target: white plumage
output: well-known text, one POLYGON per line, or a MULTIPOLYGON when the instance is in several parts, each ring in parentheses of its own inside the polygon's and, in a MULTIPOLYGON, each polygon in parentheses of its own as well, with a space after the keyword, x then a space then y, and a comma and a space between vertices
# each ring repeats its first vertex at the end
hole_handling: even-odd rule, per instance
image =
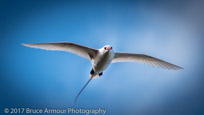
POLYGON ((97 78, 97 77, 102 75, 103 71, 111 64, 109 63, 124 62, 136 62, 141 63, 155 67, 159 67, 161 68, 177 70, 180 69, 184 69, 181 67, 173 64, 154 57, 153 57, 143 54, 128 53, 114 52, 114 51, 110 45, 107 45, 99 49, 95 49, 84 46, 69 42, 57 42, 53 43, 46 43, 26 44, 22 44, 22 45, 33 48, 37 48, 41 49, 50 50, 65 51, 76 54, 80 56, 90 60, 92 64, 92 69, 90 73, 90 78, 89 80, 81 90, 75 99, 75 103, 83 90, 91 80, 93 78, 97 78))

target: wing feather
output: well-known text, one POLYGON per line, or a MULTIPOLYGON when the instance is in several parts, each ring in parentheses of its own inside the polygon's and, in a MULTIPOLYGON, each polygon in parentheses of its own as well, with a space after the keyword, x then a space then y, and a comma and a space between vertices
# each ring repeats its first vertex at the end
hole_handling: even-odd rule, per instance
POLYGON ((171 69, 175 70, 180 69, 184 69, 181 67, 168 62, 162 60, 154 57, 143 54, 126 53, 115 53, 115 55, 112 61, 112 63, 119 62, 137 62, 141 63, 155 67, 158 67, 167 69, 171 69))
POLYGON ((50 50, 65 51, 76 54, 80 56, 90 60, 96 56, 98 52, 98 50, 84 46, 69 42, 56 42, 54 43, 41 43, 29 44, 25 44, 23 43, 22 45, 33 48, 37 48, 46 50, 50 50))

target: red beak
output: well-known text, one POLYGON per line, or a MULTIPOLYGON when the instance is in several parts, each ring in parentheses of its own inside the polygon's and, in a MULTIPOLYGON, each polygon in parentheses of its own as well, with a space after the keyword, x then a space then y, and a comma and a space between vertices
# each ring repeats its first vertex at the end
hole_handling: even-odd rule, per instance
POLYGON ((108 50, 109 50, 112 48, 110 47, 105 48, 108 50))

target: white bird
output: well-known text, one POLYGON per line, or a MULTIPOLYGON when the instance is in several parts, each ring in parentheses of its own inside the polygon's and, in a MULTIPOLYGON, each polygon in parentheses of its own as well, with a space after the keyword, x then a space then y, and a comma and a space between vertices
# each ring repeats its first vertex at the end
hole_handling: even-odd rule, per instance
POLYGON ((22 45, 33 48, 36 48, 48 50, 52 50, 65 51, 73 53, 85 58, 91 61, 92 65, 92 68, 90 74, 90 78, 88 81, 80 91, 76 97, 74 102, 75 104, 79 96, 84 89, 92 79, 92 78, 96 78, 101 76, 102 75, 104 70, 112 63, 119 62, 137 62, 145 64, 156 67, 160 67, 161 68, 177 70, 178 69, 183 69, 183 68, 165 61, 159 59, 154 57, 149 56, 144 54, 126 53, 114 52, 113 48, 109 45, 105 45, 105 46, 99 49, 95 49, 84 46, 69 42, 57 42, 53 43, 44 43, 26 44, 22 44, 22 45))

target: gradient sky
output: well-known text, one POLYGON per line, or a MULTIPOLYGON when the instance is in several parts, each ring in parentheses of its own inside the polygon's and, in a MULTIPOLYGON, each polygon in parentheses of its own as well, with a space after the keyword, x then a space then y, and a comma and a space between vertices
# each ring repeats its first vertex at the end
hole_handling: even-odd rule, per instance
POLYGON ((33 43, 56 42, 66 41, 76 43, 98 49, 108 44, 113 46, 115 51, 147 54, 175 64, 185 69, 176 71, 156 68, 136 63, 117 63, 110 65, 101 78, 92 80, 81 95, 76 105, 74 105, 75 108, 103 108, 107 109, 107 114, 146 115, 204 115, 204 89, 203 55, 204 6, 204 2, 198 1, 181 1, 173 2, 145 1, 141 2, 137 1, 90 1, 36 0, 22 1, 24 0, 0 0, 0 47, 1 51, 0 62, 0 109, 1 115, 5 107, 19 107, 42 108, 48 107, 53 108, 67 108, 73 106, 74 99, 77 94, 89 78, 89 73, 91 69, 91 64, 89 61, 71 53, 56 51, 48 51, 24 47, 20 43, 33 43))

